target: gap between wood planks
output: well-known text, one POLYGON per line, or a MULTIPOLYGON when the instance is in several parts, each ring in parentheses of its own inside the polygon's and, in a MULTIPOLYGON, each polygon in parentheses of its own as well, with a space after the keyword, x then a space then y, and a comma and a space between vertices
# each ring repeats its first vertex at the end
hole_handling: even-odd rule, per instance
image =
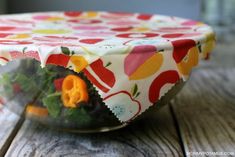
POLYGON ((1 150, 0 153, 0 157, 5 156, 5 155, 14 139, 20 129, 23 124, 25 120, 25 116, 23 115, 19 117, 19 119, 15 125, 14 127, 13 125, 14 128, 9 135, 5 142, 0 150, 1 150))

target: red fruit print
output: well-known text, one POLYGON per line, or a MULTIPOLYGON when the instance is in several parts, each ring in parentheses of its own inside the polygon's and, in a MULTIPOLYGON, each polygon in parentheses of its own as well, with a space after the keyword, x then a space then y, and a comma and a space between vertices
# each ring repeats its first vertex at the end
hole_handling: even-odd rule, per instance
POLYGON ((195 46, 196 46, 196 44, 194 40, 190 39, 184 39, 180 40, 172 41, 172 44, 174 48, 173 53, 173 57, 177 64, 178 63, 182 61, 182 60, 187 54, 189 50, 190 49, 195 46))
POLYGON ((83 69, 84 74, 85 74, 90 81, 99 89, 106 93, 110 90, 109 89, 101 84, 87 69, 83 69))
POLYGON ((10 31, 16 29, 16 27, 8 26, 0 26, 0 31, 10 31))
POLYGON ((16 51, 11 51, 10 54, 12 59, 20 59, 25 57, 25 56, 22 52, 16 51))
POLYGON ((53 81, 56 91, 61 91, 62 89, 62 84, 64 80, 64 78, 57 78, 59 79, 55 79, 54 82, 53 81))
POLYGON ((12 59, 19 59, 29 57, 29 58, 33 58, 39 61, 40 61, 40 59, 39 55, 37 51, 29 51, 24 53, 19 51, 11 51, 10 54, 12 59))
POLYGON ((191 37, 200 35, 200 33, 184 33, 186 34, 180 33, 174 33, 170 34, 165 34, 161 36, 164 38, 178 38, 187 37, 191 37))
POLYGON ((8 59, 4 57, 1 57, 0 55, 0 59, 4 60, 5 62, 9 62, 9 59, 8 59))
POLYGON ((79 41, 79 42, 87 44, 95 44, 104 40, 105 39, 83 39, 79 41))
POLYGON ((180 78, 178 72, 173 70, 170 70, 168 71, 163 72, 159 75, 158 75, 152 83, 149 89, 149 101, 152 103, 156 103, 159 99, 161 89, 164 85, 169 83, 172 84, 173 84, 180 80, 180 78))
POLYGON ((20 41, 6 40, 0 40, 0 44, 7 45, 28 45, 33 44, 33 42, 27 41, 20 41))
POLYGON ((62 54, 51 54, 48 58, 46 62, 46 64, 52 64, 61 66, 66 67, 67 67, 68 63, 70 59, 70 56, 69 56, 62 54))
POLYGON ((90 64, 89 68, 84 69, 83 71, 90 81, 95 85, 101 90, 104 92, 108 92, 109 90, 110 87, 111 89, 114 85, 116 81, 115 77, 113 72, 108 69, 103 65, 103 61, 100 59, 99 59, 90 64), (92 73, 93 71, 96 75, 97 76, 93 76, 92 73), (100 81, 96 80, 99 79, 100 81), (101 81, 103 82, 100 82, 101 81))
POLYGON ((137 16, 138 19, 148 21, 146 20, 150 20, 153 15, 147 14, 141 14, 137 16))
POLYGON ((134 47, 132 51, 129 53, 125 59, 124 64, 125 70, 124 68, 125 73, 129 76, 134 72, 135 72, 140 65, 143 65, 146 60, 151 57, 157 52, 157 48, 155 46, 149 45, 144 45, 142 46, 138 46, 134 47))
POLYGON ((164 38, 176 38, 181 37, 185 34, 179 33, 176 33, 172 34, 165 34, 161 36, 164 38))
POLYGON ((40 61, 40 59, 39 55, 37 51, 29 51, 25 53, 26 55, 27 56, 31 58, 33 58, 39 61, 40 61))
POLYGON ((119 91, 119 92, 111 94, 103 99, 106 104, 110 104, 114 105, 114 108, 112 108, 113 112, 120 118, 120 120, 124 121, 123 117, 124 118, 129 120, 127 121, 129 121, 135 118, 140 113, 141 109, 141 103, 133 98, 129 92, 125 91, 119 91), (118 111, 115 112, 115 106, 118 107, 119 107, 120 102, 125 102, 125 107, 130 110, 128 111, 130 112, 118 113, 118 111), (117 105, 111 103, 116 102, 117 102, 117 105), (112 101, 109 101, 110 100, 112 101))
POLYGON ((64 12, 64 16, 65 15, 69 17, 77 17, 81 15, 82 13, 83 12, 75 11, 67 11, 69 12, 64 12))
POLYGON ((124 38, 149 38, 158 36, 160 34, 152 33, 127 33, 123 34, 118 34, 117 37, 124 38))
POLYGON ((12 33, 0 33, 0 38, 4 38, 10 35, 12 35, 12 33))

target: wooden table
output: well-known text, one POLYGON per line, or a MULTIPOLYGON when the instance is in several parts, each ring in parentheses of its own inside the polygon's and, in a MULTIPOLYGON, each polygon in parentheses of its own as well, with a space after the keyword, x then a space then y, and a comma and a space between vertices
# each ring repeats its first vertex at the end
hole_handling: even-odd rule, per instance
POLYGON ((196 156, 198 152, 209 156, 213 153, 220 152, 228 153, 235 155, 235 43, 219 44, 213 54, 212 59, 208 62, 202 62, 200 67, 195 69, 191 78, 182 90, 172 102, 164 107, 153 117, 139 121, 123 129, 114 132, 93 134, 78 134, 62 132, 47 128, 31 121, 22 119, 18 116, 4 108, 0 113, 0 156, 14 157, 21 156, 27 157, 62 156, 78 156, 117 157, 124 156, 137 157, 141 156, 145 157, 160 156, 196 156))

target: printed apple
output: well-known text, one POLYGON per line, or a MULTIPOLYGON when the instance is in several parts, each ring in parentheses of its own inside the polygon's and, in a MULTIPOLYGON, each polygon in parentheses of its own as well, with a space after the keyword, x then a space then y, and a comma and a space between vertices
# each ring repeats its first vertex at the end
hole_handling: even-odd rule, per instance
POLYGON ((106 93, 107 92, 113 87, 116 81, 115 77, 113 72, 108 69, 108 68, 104 66, 103 62, 100 58, 92 63, 86 68, 83 71, 88 78, 95 86, 101 90, 106 93))
POLYGON ((182 40, 177 40, 172 42, 174 48, 173 53, 173 57, 177 64, 177 66, 181 74, 185 75, 189 75, 191 71, 192 68, 198 64, 199 56, 199 51, 197 46, 196 45, 195 41, 190 39, 186 39, 182 40))
POLYGON ((155 103, 159 100, 160 94, 160 92, 163 86, 169 83, 172 84, 173 84, 180 80, 180 78, 178 72, 173 70, 169 70, 169 71, 162 72, 161 74, 157 76, 151 84, 151 85, 149 89, 149 100, 151 103, 155 103))
POLYGON ((21 40, 23 41, 8 40, 0 40, 0 44, 9 45, 29 45, 34 43, 30 41, 25 41, 21 40))
POLYGON ((10 61, 11 59, 10 53, 8 52, 2 52, 0 56, 0 65, 4 65, 10 61))
POLYGON ((134 118, 139 114, 141 110, 141 106, 140 102, 132 98, 131 94, 126 91, 120 91, 116 93, 114 93, 104 98, 105 105, 106 104, 107 104, 114 114, 122 121, 128 121, 134 118))
POLYGON ((141 46, 137 46, 133 48, 133 49, 124 60, 124 73, 128 75, 130 80, 138 80, 143 79, 152 75, 157 72, 160 68, 163 62, 163 57, 162 53, 157 52, 157 48, 155 46, 149 45, 145 45, 141 46))
POLYGON ((81 39, 79 42, 87 44, 95 44, 104 40, 104 39, 97 38, 95 39, 81 39))
POLYGON ((0 56, 0 64, 4 64, 3 63, 9 62, 9 59, 5 57, 0 56))
POLYGON ((75 11, 68 11, 63 13, 65 14, 63 15, 70 17, 77 17, 81 15, 82 13, 83 12, 75 11))
POLYGON ((14 35, 11 33, 0 33, 0 38, 5 38, 11 35, 14 35))
POLYGON ((18 31, 27 31, 32 30, 30 28, 22 27, 6 26, 0 26, 0 31, 15 31, 13 32, 18 31))
POLYGON ((140 14, 137 16, 137 20, 138 19, 146 21, 151 19, 153 15, 147 14, 140 14))
POLYGON ((167 38, 176 38, 191 37, 201 35, 201 33, 173 33, 169 34, 164 34, 160 37, 167 38))
POLYGON ((124 38, 150 38, 158 36, 160 34, 152 33, 123 33, 125 34, 120 34, 116 35, 117 37, 124 38))
POLYGON ((16 29, 16 27, 10 26, 0 26, 0 31, 10 31, 16 29))
POLYGON ((13 51, 9 52, 12 59, 17 59, 28 58, 32 58, 37 60, 40 61, 40 59, 39 55, 37 51, 30 51, 24 52, 16 51, 13 51))
POLYGON ((46 64, 50 64, 59 65, 65 67, 67 67, 68 63, 70 59, 70 56, 62 54, 51 54, 47 59, 46 64))

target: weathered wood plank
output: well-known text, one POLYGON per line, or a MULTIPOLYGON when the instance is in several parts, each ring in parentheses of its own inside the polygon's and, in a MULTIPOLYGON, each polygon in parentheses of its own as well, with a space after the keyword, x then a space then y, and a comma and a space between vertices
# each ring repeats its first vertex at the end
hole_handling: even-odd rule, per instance
POLYGON ((190 80, 183 89, 177 97, 173 102, 172 106, 177 120, 185 149, 186 152, 235 152, 235 68, 221 68, 215 67, 217 68, 205 69, 207 70, 199 69, 195 70, 190 80))
POLYGON ((160 110, 158 114, 154 117, 137 122, 123 129, 116 131, 106 133, 90 134, 74 134, 52 130, 31 121, 26 121, 14 140, 8 151, 6 156, 11 157, 12 155, 17 156, 31 157, 35 156, 87 156, 85 157, 94 156, 105 156, 110 157, 115 156, 119 157, 124 156, 139 156, 183 156, 179 142, 179 141, 168 106, 166 106, 160 110))
POLYGON ((19 116, 13 113, 6 108, 0 105, 0 156, 3 156, 4 154, 7 150, 18 129, 20 125, 22 120, 21 120, 19 116))

